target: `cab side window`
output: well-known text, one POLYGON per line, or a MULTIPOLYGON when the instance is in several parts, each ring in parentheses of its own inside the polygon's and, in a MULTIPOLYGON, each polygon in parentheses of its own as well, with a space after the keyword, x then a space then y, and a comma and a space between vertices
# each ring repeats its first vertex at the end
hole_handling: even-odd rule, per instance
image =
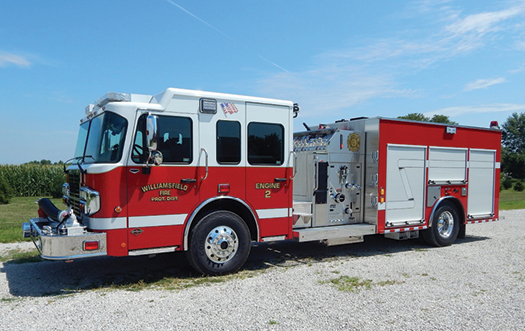
POLYGON ((135 136, 134 144, 132 148, 132 158, 133 162, 138 163, 145 163, 149 155, 147 147, 146 137, 145 133, 146 127, 146 119, 147 115, 142 115, 139 119, 137 126, 137 130, 135 136))
POLYGON ((284 160, 284 127, 279 124, 251 122, 248 126, 248 162, 253 165, 281 165, 284 160))
POLYGON ((216 146, 217 156, 217 162, 220 164, 239 164, 241 159, 241 136, 240 138, 241 127, 239 122, 231 121, 221 121, 223 120, 217 122, 216 133, 217 131, 217 142, 216 146))
MULTIPOLYGON (((173 116, 163 116, 158 116, 157 124, 158 136, 157 150, 161 152, 163 156, 163 163, 183 163, 188 164, 192 162, 193 156, 192 121, 190 118, 173 116)), ((139 120, 132 155, 133 162, 142 163, 146 162, 149 154, 146 142, 146 119, 147 115, 142 115, 139 120)))

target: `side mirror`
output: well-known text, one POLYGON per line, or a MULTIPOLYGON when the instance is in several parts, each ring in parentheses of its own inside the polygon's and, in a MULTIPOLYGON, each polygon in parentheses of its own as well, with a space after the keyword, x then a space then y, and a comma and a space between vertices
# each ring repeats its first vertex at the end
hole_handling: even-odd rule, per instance
POLYGON ((150 153, 149 161, 153 161, 153 164, 156 165, 160 165, 163 161, 163 156, 161 152, 156 150, 152 151, 150 153))
POLYGON ((158 117, 154 115, 148 115, 146 125, 146 129, 147 145, 149 152, 149 156, 147 161, 146 166, 151 162, 155 165, 160 165, 163 161, 163 156, 161 152, 157 150, 158 135, 157 128, 157 121, 158 117))
POLYGON ((157 142, 158 138, 157 129, 157 116, 153 115, 148 115, 147 120, 146 127, 147 145, 150 152, 157 150, 157 142))

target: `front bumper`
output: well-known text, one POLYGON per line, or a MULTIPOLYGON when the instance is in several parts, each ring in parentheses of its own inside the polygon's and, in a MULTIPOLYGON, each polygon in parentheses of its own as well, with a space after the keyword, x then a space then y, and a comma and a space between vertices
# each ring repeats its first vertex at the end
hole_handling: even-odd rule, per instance
POLYGON ((103 256, 107 254, 106 233, 85 232, 84 234, 70 235, 59 234, 58 227, 59 223, 46 218, 32 218, 29 223, 23 223, 23 236, 26 238, 31 238, 42 258, 52 260, 68 260, 73 259, 99 256, 103 256))

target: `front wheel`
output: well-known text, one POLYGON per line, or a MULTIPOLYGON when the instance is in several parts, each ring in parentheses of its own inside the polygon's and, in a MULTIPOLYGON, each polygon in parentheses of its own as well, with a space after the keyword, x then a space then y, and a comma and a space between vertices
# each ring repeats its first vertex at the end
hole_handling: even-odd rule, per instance
POLYGON ((189 248, 187 252, 188 259, 193 268, 205 275, 219 275, 236 272, 243 266, 249 255, 251 246, 249 229, 241 217, 234 213, 229 211, 215 211, 203 217, 197 225, 191 230, 189 240, 189 248))
POLYGON ((423 239, 427 244, 438 247, 451 245, 455 241, 458 236, 460 225, 460 219, 456 209, 450 203, 444 203, 438 207, 433 217, 431 227, 428 229, 422 232, 423 239))

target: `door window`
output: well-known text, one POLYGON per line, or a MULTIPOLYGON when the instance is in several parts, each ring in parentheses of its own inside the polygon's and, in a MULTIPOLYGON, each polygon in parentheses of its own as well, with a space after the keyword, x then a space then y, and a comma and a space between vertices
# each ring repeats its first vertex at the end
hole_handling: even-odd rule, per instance
MULTIPOLYGON (((163 156, 163 163, 184 163, 188 164, 192 162, 193 154, 192 123, 191 118, 171 116, 158 116, 157 124, 158 136, 157 150, 161 152, 163 156)), ((132 154, 132 160, 137 163, 145 163, 149 154, 146 143, 146 121, 147 115, 142 115, 139 119, 132 154)))
POLYGON ((227 163, 228 164, 239 164, 241 159, 241 140, 240 135, 241 127, 239 122, 231 121, 217 121, 217 144, 216 148, 217 152, 217 162, 221 164, 227 163))
POLYGON ((252 122, 248 126, 248 162, 253 165, 282 165, 284 158, 284 130, 283 126, 279 124, 263 123, 252 122))

